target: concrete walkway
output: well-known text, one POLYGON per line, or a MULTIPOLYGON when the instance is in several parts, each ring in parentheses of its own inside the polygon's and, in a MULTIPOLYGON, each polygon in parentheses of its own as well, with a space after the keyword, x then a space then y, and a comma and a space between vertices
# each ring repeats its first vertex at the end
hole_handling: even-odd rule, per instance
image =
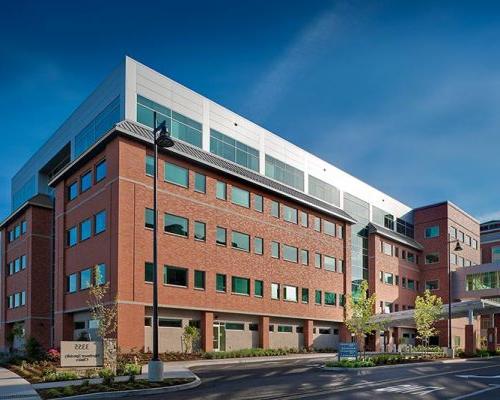
POLYGON ((18 375, 4 368, 0 368, 0 399, 14 399, 35 400, 39 400, 40 398, 29 382, 22 378, 18 375))

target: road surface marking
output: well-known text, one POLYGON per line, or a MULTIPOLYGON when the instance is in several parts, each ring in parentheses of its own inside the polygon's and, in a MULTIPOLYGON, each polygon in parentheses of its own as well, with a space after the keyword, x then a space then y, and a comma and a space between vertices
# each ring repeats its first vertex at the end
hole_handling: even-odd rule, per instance
POLYGON ((403 384, 405 385, 400 385, 389 387, 374 389, 374 391, 378 392, 401 393, 417 395, 425 395, 432 392, 444 389, 443 387, 428 386, 424 386, 411 384, 403 384))
POLYGON ((489 376, 473 375, 455 375, 460 378, 473 379, 500 379, 500 375, 489 376))
POLYGON ((464 395, 456 397, 450 400, 461 400, 463 399, 472 397, 486 392, 500 388, 500 385, 490 385, 490 387, 471 393, 464 395))

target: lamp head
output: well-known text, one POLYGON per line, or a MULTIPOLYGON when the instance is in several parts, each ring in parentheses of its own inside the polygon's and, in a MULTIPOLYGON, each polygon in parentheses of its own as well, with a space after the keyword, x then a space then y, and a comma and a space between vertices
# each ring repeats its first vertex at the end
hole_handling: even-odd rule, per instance
POLYGON ((154 135, 156 145, 160 147, 165 148, 173 147, 174 143, 170 136, 170 134, 167 129, 165 121, 163 121, 160 125, 155 128, 153 132, 153 137, 154 135))
POLYGON ((464 249, 461 246, 459 241, 457 241, 456 244, 454 251, 459 252, 457 251, 461 251, 464 249))

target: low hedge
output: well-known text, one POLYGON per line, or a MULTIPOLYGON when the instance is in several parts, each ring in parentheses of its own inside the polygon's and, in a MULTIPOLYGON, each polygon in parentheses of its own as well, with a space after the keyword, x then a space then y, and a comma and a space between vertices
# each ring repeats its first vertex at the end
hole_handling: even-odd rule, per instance
POLYGON ((299 354, 308 353, 308 351, 304 349, 289 349, 285 348, 281 349, 271 349, 254 348, 250 349, 246 349, 230 351, 215 352, 211 352, 203 353, 203 358, 208 359, 215 359, 238 358, 254 357, 271 356, 281 356, 291 354, 299 354))

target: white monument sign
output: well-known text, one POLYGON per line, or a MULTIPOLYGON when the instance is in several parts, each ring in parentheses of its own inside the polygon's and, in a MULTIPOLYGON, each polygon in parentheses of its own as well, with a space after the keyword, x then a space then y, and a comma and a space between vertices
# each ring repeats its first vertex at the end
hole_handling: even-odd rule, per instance
POLYGON ((94 367, 103 365, 103 349, 102 342, 86 341, 61 341, 61 367, 94 367))

